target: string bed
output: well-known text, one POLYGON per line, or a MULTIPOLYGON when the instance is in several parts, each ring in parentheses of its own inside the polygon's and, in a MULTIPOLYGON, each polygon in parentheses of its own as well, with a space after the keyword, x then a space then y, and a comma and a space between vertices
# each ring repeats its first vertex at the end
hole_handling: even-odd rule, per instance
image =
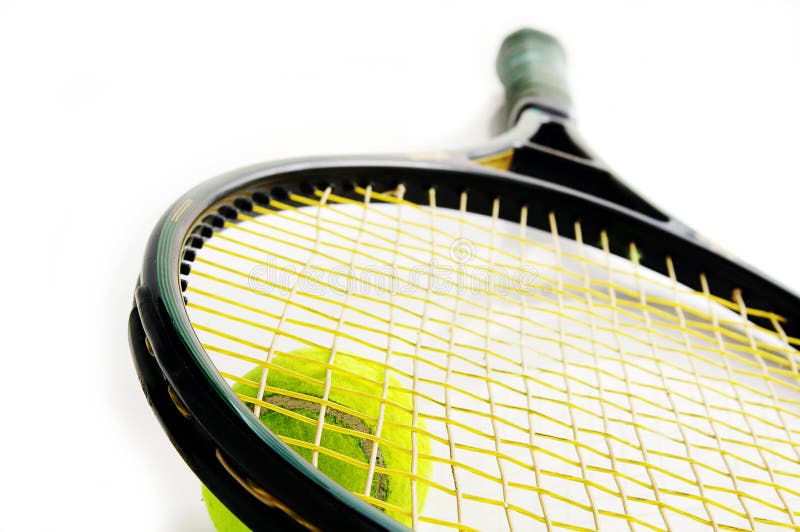
POLYGON ((381 509, 403 513, 416 530, 698 530, 800 530, 800 405, 799 340, 783 333, 783 317, 749 307, 738 290, 728 300, 711 294, 704 276, 697 292, 677 282, 677 265, 667 258, 666 277, 640 265, 637 245, 631 242, 628 260, 609 253, 612 236, 602 232, 600 242, 584 242, 579 221, 568 227, 574 238, 563 237, 557 213, 549 214, 549 232, 528 227, 525 206, 516 223, 498 217, 502 197, 494 200, 491 217, 470 212, 470 195, 462 193, 459 210, 437 207, 435 189, 430 189, 426 205, 405 201, 403 186, 385 193, 356 187, 357 200, 327 189, 275 199, 227 222, 198 252, 186 282, 187 311, 197 335, 225 380, 259 392, 239 395, 258 416, 267 411, 290 412, 279 404, 264 400, 264 393, 286 395, 318 406, 316 417, 295 416, 317 430, 311 443, 282 436, 291 446, 307 449, 315 466, 323 455, 366 470, 367 482, 353 494, 381 509), (324 370, 321 397, 276 389, 265 378, 271 372, 293 373, 275 359, 298 357, 301 348, 324 349, 330 358, 302 360, 324 370), (334 375, 352 370, 337 364, 337 357, 356 357, 384 376, 370 398, 360 390, 334 389, 334 375), (381 436, 386 408, 406 408, 391 399, 399 394, 408 399, 407 429, 412 445, 402 447, 381 436), (321 445, 325 431, 356 434, 370 445, 366 462, 355 461, 321 445), (414 502, 425 486, 426 503, 391 509, 375 492, 374 484, 389 479, 409 483, 414 502), (380 406, 377 413, 342 408, 331 400, 331 392, 356 395, 380 406), (388 469, 379 460, 382 445, 410 455, 411 472, 388 469), (347 428, 327 420, 326 410, 340 409, 361 421, 347 428), (259 382, 243 377, 254 365, 264 368, 259 382), (749 320, 756 316, 773 324, 769 330, 749 320), (420 437, 432 442, 429 449, 419 444, 420 437))

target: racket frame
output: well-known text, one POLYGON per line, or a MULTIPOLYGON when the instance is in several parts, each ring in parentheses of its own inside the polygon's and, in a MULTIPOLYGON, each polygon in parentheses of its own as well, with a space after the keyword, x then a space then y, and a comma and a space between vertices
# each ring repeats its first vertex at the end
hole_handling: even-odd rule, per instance
MULTIPOLYGON (((425 205, 428 188, 437 187, 437 206, 457 208, 461 190, 470 191, 470 211, 490 215, 493 197, 502 197, 500 217, 517 223, 520 207, 528 205, 528 225, 548 230, 548 214, 553 211, 566 221, 580 220, 586 243, 596 242, 604 229, 612 236, 611 252, 626 258, 630 242, 635 242, 640 252, 642 265, 665 275, 667 252, 678 266, 678 281, 699 291, 701 273, 705 273, 713 294, 725 297, 738 287, 751 307, 768 309, 782 316, 793 317, 800 308, 800 299, 746 265, 710 246, 687 227, 658 210, 612 175, 576 138, 568 119, 532 106, 524 111, 514 130, 480 148, 419 161, 417 156, 402 158, 323 158, 254 165, 217 177, 187 192, 165 213, 150 236, 129 322, 129 338, 140 382, 156 415, 180 454, 205 485, 247 525, 256 531, 265 524, 282 529, 406 530, 406 528, 324 476, 267 429, 240 400, 221 377, 193 331, 184 305, 181 275, 189 272, 193 253, 226 217, 230 222, 256 191, 286 197, 287 192, 308 193, 311 189, 332 186, 337 194, 358 198, 353 185, 373 185, 376 191, 390 190, 402 182, 406 188, 405 198, 425 205), (508 154, 510 171, 492 169, 477 162, 500 158, 508 154), (574 176, 569 187, 535 175, 540 171, 552 176, 574 176), (548 142, 542 143, 541 131, 556 123, 562 132, 546 135, 548 142), (593 195, 599 185, 611 191, 605 198, 593 195)), ((797 336, 799 319, 784 323, 786 334, 797 336)), ((570 224, 564 222, 562 236, 571 237, 570 224)), ((769 327, 769 320, 753 317, 751 321, 769 327)))

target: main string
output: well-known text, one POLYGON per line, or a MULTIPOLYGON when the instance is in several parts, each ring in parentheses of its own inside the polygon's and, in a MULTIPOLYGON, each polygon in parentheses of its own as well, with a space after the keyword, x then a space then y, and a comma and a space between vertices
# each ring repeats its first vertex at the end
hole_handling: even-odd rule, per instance
POLYGON ((629 529, 673 530, 679 517, 722 531, 767 524, 797 530, 800 474, 800 381, 795 348, 800 342, 782 331, 783 316, 747 307, 740 292, 729 301, 711 294, 704 275, 698 293, 678 283, 673 262, 667 258, 668 277, 646 275, 632 243, 629 266, 610 254, 609 235, 602 233, 599 250, 584 243, 580 223, 574 223, 574 241, 560 236, 555 212, 549 215, 551 242, 533 239, 527 226, 527 208, 521 208, 517 233, 499 227, 500 198, 496 198, 485 224, 468 215, 468 193, 462 193, 458 211, 438 208, 434 189, 426 206, 406 201, 403 188, 381 193, 357 187, 361 201, 336 195, 329 188, 307 196, 292 194, 289 203, 273 200, 215 234, 199 253, 189 277, 187 309, 204 346, 226 379, 258 388, 256 397, 242 396, 258 416, 264 409, 293 414, 260 399, 267 392, 278 392, 267 384, 268 371, 287 371, 274 363, 275 356, 294 357, 288 345, 330 349, 325 368, 322 397, 301 396, 321 406, 317 419, 291 416, 316 426, 314 441, 283 440, 311 451, 315 466, 320 454, 343 458, 320 444, 323 429, 343 433, 347 430, 325 421, 326 408, 342 408, 330 400, 340 343, 368 352, 384 373, 377 418, 353 411, 376 430, 360 436, 373 442, 367 463, 352 463, 367 470, 367 484, 358 497, 385 509, 388 504, 369 495, 375 474, 397 474, 377 464, 378 448, 393 443, 381 437, 392 374, 406 383, 411 397, 411 448, 396 448, 411 455, 411 509, 391 508, 409 514, 415 529, 422 523, 468 530, 477 504, 500 509, 508 529, 524 528, 527 519, 541 523, 545 529, 600 529, 604 519, 623 520, 629 529), (433 290, 444 274, 431 269, 422 280, 411 278, 415 266, 440 261, 453 263, 453 242, 468 242, 473 259, 509 274, 528 274, 533 267, 542 290, 496 290, 467 270, 448 291, 433 290), (417 508, 419 484, 452 500, 452 513, 417 508), (367 275, 365 264, 386 266, 404 290, 389 290, 367 275), (449 471, 449 481, 417 475, 418 461, 425 459, 449 471), (259 383, 251 383, 225 361, 263 366, 259 383), (483 471, 461 458, 469 452, 491 457, 496 469, 483 471), (419 457, 418 437, 426 437, 441 445, 444 452, 419 457), (497 485, 496 495, 474 494, 467 477, 497 485), (370 290, 342 290, 340 283, 320 280, 320 273, 365 287, 370 290), (252 275, 258 270, 286 274, 288 284, 252 275), (648 446, 653 439, 674 443, 681 454, 648 446), (563 507, 584 511, 588 516, 571 522, 563 507), (751 323, 754 316, 768 318, 773 331, 751 323), (671 470, 659 463, 679 460, 686 468, 671 470), (720 459, 718 466, 703 460, 710 451, 720 459), (296 252, 275 257, 274 245, 296 252), (638 509, 641 505, 656 510, 658 520, 638 509), (560 486, 579 485, 584 497, 560 486), (473 294, 464 296, 462 283, 469 281, 473 294), (499 413, 522 413, 521 422, 499 413), (480 420, 473 425, 462 420, 465 414, 480 420), (507 468, 529 472, 509 476, 507 468), (756 456, 745 456, 742 449, 752 449, 756 456), (596 480, 606 474, 610 484, 596 480), (469 445, 459 435, 470 434, 469 445))

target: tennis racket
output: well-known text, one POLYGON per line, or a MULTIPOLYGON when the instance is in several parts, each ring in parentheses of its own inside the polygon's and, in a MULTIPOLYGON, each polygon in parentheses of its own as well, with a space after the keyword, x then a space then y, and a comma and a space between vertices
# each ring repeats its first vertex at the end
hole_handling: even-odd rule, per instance
POLYGON ((144 392, 175 447, 206 487, 205 497, 218 528, 265 530, 800 530, 800 299, 716 247, 623 184, 576 136, 564 76, 564 54, 556 39, 528 28, 509 36, 501 46, 496 68, 506 90, 509 131, 476 150, 392 157, 350 157, 284 161, 247 167, 205 182, 178 199, 159 221, 149 241, 129 323, 130 345, 144 392))

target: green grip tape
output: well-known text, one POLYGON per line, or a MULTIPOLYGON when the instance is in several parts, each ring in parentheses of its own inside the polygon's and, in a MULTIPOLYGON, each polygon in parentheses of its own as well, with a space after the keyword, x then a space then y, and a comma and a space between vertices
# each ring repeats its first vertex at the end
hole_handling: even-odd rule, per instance
POLYGON ((516 31, 505 38, 498 54, 496 66, 498 75, 506 89, 506 108, 510 122, 515 122, 522 110, 528 106, 535 106, 549 111, 568 116, 571 106, 571 101, 567 88, 565 73, 566 67, 566 59, 564 51, 560 44, 553 36, 533 29, 526 28, 516 31))

